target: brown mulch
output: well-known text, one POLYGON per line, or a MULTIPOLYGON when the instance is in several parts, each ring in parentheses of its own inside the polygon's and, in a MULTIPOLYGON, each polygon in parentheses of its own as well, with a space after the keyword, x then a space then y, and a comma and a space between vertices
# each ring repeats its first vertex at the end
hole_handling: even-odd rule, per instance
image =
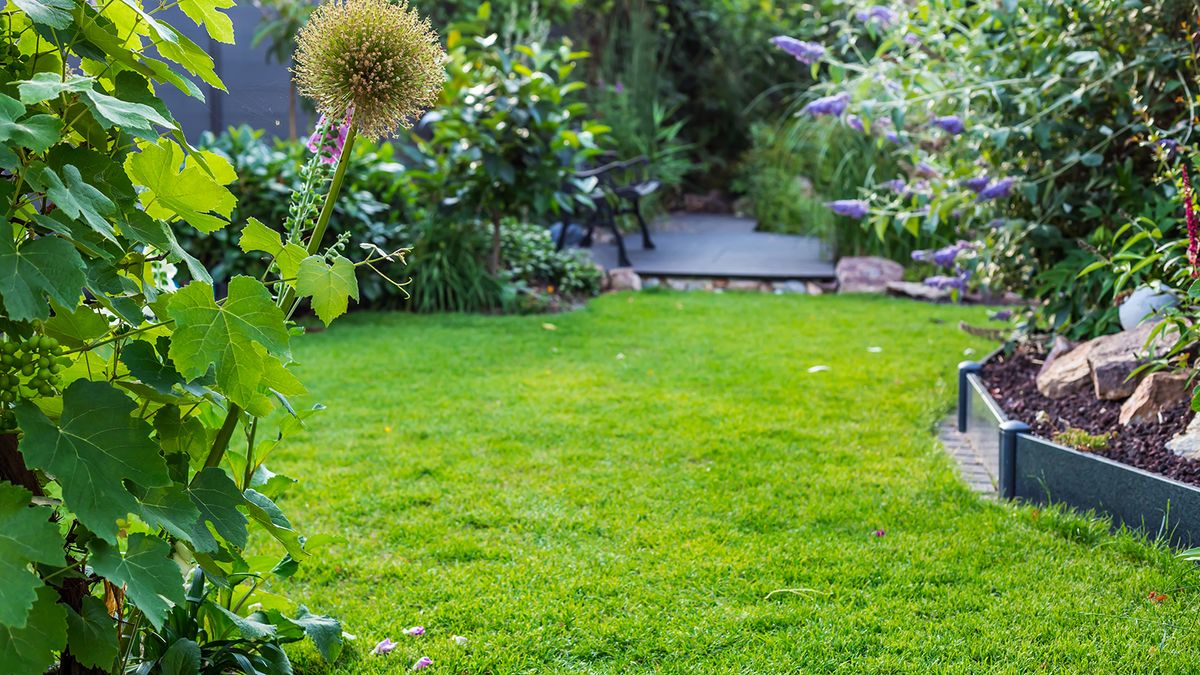
POLYGON ((1115 433, 1107 448, 1096 453, 1114 460, 1192 484, 1200 485, 1200 461, 1182 458, 1165 449, 1165 443, 1185 429, 1195 414, 1186 401, 1162 414, 1162 422, 1135 422, 1123 428, 1118 421, 1121 401, 1102 401, 1095 398, 1091 390, 1054 400, 1042 396, 1036 388, 1035 379, 1042 357, 1027 350, 1018 350, 1012 355, 998 354, 983 366, 983 379, 991 395, 1010 418, 1029 424, 1038 436, 1052 440, 1055 433, 1071 428, 1080 429, 1092 434, 1115 433), (1038 415, 1045 410, 1046 416, 1038 415))

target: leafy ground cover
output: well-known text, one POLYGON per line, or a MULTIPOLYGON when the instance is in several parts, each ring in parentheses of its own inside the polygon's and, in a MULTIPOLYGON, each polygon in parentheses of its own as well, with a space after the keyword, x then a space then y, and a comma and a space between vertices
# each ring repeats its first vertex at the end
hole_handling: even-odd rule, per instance
MULTIPOLYGON (((343 535, 295 579, 292 593, 342 618, 358 640, 333 670, 339 673, 401 672, 423 655, 434 660, 427 673, 567 672, 1125 672, 1182 671, 1193 667, 1200 641, 1193 572, 1170 552, 1081 516, 987 502, 970 494, 935 441, 933 426, 952 403, 954 366, 965 350, 989 347, 956 329, 958 319, 983 320, 983 310, 870 298, 647 293, 605 296, 579 312, 548 317, 360 315, 296 342, 305 380, 333 410, 271 463, 274 471, 309 476, 288 498, 304 532, 343 535), (385 636, 401 644, 386 658, 366 653, 385 636), (421 638, 402 635, 413 624, 427 627, 421 638)), ((297 654, 303 672, 326 672, 319 660, 297 654)))

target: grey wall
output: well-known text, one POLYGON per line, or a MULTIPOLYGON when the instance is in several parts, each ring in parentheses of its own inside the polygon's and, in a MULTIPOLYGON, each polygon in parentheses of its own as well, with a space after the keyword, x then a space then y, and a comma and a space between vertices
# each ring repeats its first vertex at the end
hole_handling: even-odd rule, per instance
MULTIPOLYGON (((249 2, 242 2, 225 12, 232 18, 235 31, 235 45, 225 45, 209 39, 206 32, 177 10, 172 10, 168 21, 213 56, 217 73, 228 88, 228 93, 201 84, 207 101, 200 102, 183 94, 170 85, 162 85, 158 91, 191 140, 205 130, 220 131, 227 127, 245 124, 265 130, 272 135, 287 137, 288 131, 288 95, 290 76, 286 65, 266 62, 266 45, 256 49, 250 44, 262 14, 249 2)), ((297 133, 302 138, 308 134, 312 124, 303 104, 297 101, 297 133)))

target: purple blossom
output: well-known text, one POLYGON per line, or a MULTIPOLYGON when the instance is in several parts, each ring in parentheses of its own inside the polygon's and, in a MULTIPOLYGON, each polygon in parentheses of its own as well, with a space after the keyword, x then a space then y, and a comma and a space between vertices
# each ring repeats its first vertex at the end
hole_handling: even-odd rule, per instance
POLYGON ((894 144, 899 144, 900 140, 898 134, 895 130, 889 130, 884 133, 885 139, 894 144))
POLYGON ((415 662, 412 667, 412 671, 418 671, 428 667, 434 663, 428 656, 423 656, 415 662))
POLYGON ((846 124, 854 130, 861 133, 865 132, 864 124, 861 118, 856 115, 848 115, 846 118, 846 124))
MULTIPOLYGON (((318 121, 317 128, 307 142, 307 148, 311 151, 321 155, 321 162, 327 164, 337 164, 347 139, 353 114, 353 106, 347 112, 342 124, 338 128, 335 136, 325 138, 323 147, 321 129, 326 126, 326 118, 323 114, 318 121)), ((333 132, 332 128, 328 131, 333 132)))
POLYGON ((925 178, 937 178, 940 174, 935 167, 922 160, 916 167, 915 172, 917 175, 925 178))
POLYGON ((985 201, 1008 197, 1010 194, 1015 182, 1013 178, 1004 178, 989 185, 978 193, 977 201, 985 201))
POLYGON ((989 315, 989 319, 995 321, 1007 321, 1011 319, 1013 315, 1013 311, 1009 309, 997 311, 989 315))
POLYGON ((614 86, 614 92, 619 95, 624 93, 625 89, 624 83, 618 80, 614 86))
POLYGON ((878 539, 883 537, 886 535, 886 531, 883 529, 878 529, 872 532, 872 536, 878 539))
POLYGON ((911 254, 911 259, 915 262, 930 262, 931 258, 931 251, 927 250, 914 250, 911 254))
POLYGON ((869 212, 869 206, 866 201, 860 200, 837 200, 825 204, 836 214, 855 219, 863 219, 869 212))
POLYGON ((951 115, 937 117, 932 120, 933 125, 953 135, 962 134, 965 130, 965 124, 959 116, 951 115))
POLYGON ((940 267, 949 268, 953 267, 959 254, 964 251, 972 249, 973 245, 969 242, 961 240, 956 243, 946 246, 933 252, 931 256, 932 262, 940 267))
POLYGON ((385 638, 385 639, 376 644, 374 648, 370 651, 372 655, 385 655, 391 652, 397 647, 397 643, 393 642, 390 638, 385 638))
POLYGON ((807 104, 801 111, 802 114, 807 114, 813 116, 819 116, 826 115, 839 116, 843 114, 848 106, 850 101, 850 96, 845 91, 834 95, 819 98, 807 104))
POLYGON ((824 46, 818 43, 802 41, 788 36, 777 36, 769 40, 773 45, 787 53, 806 65, 810 65, 817 62, 824 56, 826 51, 824 46))
POLYGON ((425 632, 425 628, 422 626, 414 626, 404 631, 406 635, 415 636, 422 636, 425 632))
POLYGON ((1000 227, 1006 224, 1005 220, 1001 218, 997 218, 988 222, 988 227, 995 229, 1000 227))
POLYGON ((911 46, 919 46, 922 44, 920 38, 916 35, 912 33, 906 33, 903 37, 904 41, 911 46))
POLYGON ((976 193, 979 193, 988 186, 990 179, 987 175, 983 175, 961 181, 962 186, 967 188, 976 193))
POLYGON ((896 178, 881 184, 881 186, 894 193, 901 194, 905 192, 906 186, 906 182, 900 178, 896 178))
POLYGON ((924 280, 924 284, 931 287, 946 290, 964 290, 966 286, 966 279, 965 275, 952 276, 940 275, 928 277, 924 280))
POLYGON ((887 7, 878 5, 874 5, 864 10, 859 10, 855 16, 860 22, 867 23, 874 22, 885 28, 890 26, 898 20, 899 16, 895 11, 887 7))

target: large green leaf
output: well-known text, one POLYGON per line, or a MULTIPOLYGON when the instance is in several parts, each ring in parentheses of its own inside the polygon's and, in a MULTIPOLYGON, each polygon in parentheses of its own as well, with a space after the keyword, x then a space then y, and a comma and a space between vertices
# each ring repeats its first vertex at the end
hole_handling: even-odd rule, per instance
POLYGON ((252 489, 248 489, 243 492, 246 499, 245 506, 250 517, 261 526, 274 538, 282 544, 289 555, 298 561, 306 559, 311 555, 304 549, 298 533, 291 528, 291 524, 276 504, 264 495, 252 489))
POLYGON ((76 249, 67 241, 54 235, 23 242, 19 249, 8 233, 0 233, 0 296, 9 318, 18 321, 49 318, 48 296, 64 307, 73 309, 78 303, 85 281, 83 260, 76 249))
POLYGON ((126 172, 134 183, 148 188, 138 196, 149 216, 168 220, 179 218, 207 234, 225 227, 237 199, 223 186, 236 179, 236 173, 225 159, 213 153, 202 153, 209 172, 192 156, 185 157, 181 147, 168 139, 162 139, 157 143, 139 143, 139 152, 130 154, 125 161, 126 172))
POLYGON ((144 488, 163 487, 171 484, 166 465, 150 435, 151 428, 145 421, 133 415, 136 406, 132 400, 106 382, 76 380, 64 392, 62 413, 57 426, 32 402, 23 401, 15 408, 18 421, 24 434, 19 446, 29 466, 44 471, 57 479, 62 488, 63 501, 94 534, 110 542, 116 542, 118 528, 116 521, 141 510, 138 503, 121 482, 128 480, 144 488))
POLYGON ((222 469, 210 467, 198 473, 193 480, 189 488, 190 495, 201 515, 202 519, 212 524, 213 528, 227 541, 239 548, 244 548, 248 540, 247 519, 237 508, 245 505, 245 499, 232 479, 222 469))
POLYGON ((234 0, 180 0, 179 5, 180 9, 198 25, 204 25, 209 35, 216 40, 228 44, 234 44, 234 33, 232 21, 229 17, 217 10, 234 7, 234 0))
POLYGON ((93 90, 82 91, 84 100, 96 121, 106 128, 119 127, 141 138, 153 139, 160 135, 153 129, 155 125, 171 129, 174 125, 151 106, 124 100, 93 90))
POLYGON ((280 276, 294 284, 301 263, 307 255, 306 250, 297 244, 289 242, 285 244, 280 234, 265 225, 255 218, 250 217, 242 231, 239 241, 240 248, 247 253, 256 252, 264 252, 273 257, 279 268, 280 276))
POLYGON ((20 100, 24 104, 31 105, 55 98, 64 93, 77 93, 91 89, 95 81, 92 77, 77 75, 71 75, 63 79, 58 73, 42 72, 34 75, 31 79, 17 82, 20 100))
POLYGON ((66 29, 71 25, 72 21, 71 11, 75 4, 70 0, 13 0, 13 4, 27 14, 33 23, 45 25, 57 29, 66 29))
POLYGON ((115 204, 96 188, 86 182, 77 168, 71 165, 65 165, 60 170, 61 177, 48 167, 43 165, 30 172, 30 183, 45 191, 48 198, 71 219, 81 218, 97 233, 112 242, 117 242, 117 237, 110 220, 116 209, 115 204))
POLYGON ((0 661, 6 674, 19 675, 41 675, 55 660, 55 653, 67 644, 67 611, 65 607, 57 603, 57 595, 53 589, 43 586, 37 590, 37 599, 29 613, 28 620, 22 628, 14 628, 0 625, 0 661))
POLYGON ((116 547, 99 540, 93 541, 90 546, 92 552, 90 563, 96 572, 115 584, 125 586, 127 595, 157 629, 161 629, 172 607, 184 602, 182 574, 178 565, 170 558, 172 547, 164 540, 140 533, 134 533, 129 536, 127 548, 123 556, 116 547))
POLYGON ((200 519, 200 513, 190 496, 186 486, 176 484, 165 488, 156 488, 145 492, 140 498, 143 519, 153 527, 161 527, 175 537, 190 542, 195 551, 214 553, 219 550, 219 544, 200 519))
POLYGON ((143 340, 133 340, 122 348, 120 356, 121 360, 129 369, 130 373, 143 383, 151 387, 160 393, 167 394, 171 393, 174 387, 184 383, 179 373, 169 364, 163 363, 151 343, 143 340))
POLYGON ((340 622, 330 617, 313 614, 303 605, 299 605, 297 616, 290 620, 302 626, 309 638, 313 641, 323 658, 330 663, 334 662, 340 654, 343 648, 342 628, 340 622))
POLYGON ((16 99, 0 94, 0 142, 12 141, 35 152, 44 152, 59 140, 62 124, 58 117, 48 114, 37 114, 25 117, 26 107, 16 99))
POLYGON ((200 646, 190 639, 182 638, 172 644, 158 661, 158 665, 162 675, 199 675, 202 656, 200 646))
POLYGON ((170 28, 175 40, 169 42, 163 42, 158 45, 159 52, 165 57, 179 64, 206 83, 223 91, 228 91, 215 71, 213 59, 201 48, 177 30, 170 28))
POLYGON ((335 319, 347 311, 349 298, 353 297, 357 301, 359 297, 354 265, 350 260, 338 255, 331 264, 327 264, 323 256, 310 256, 301 262, 298 272, 296 288, 301 297, 311 297, 312 307, 319 318, 328 326, 335 319))
POLYGON ((119 648, 115 621, 109 614, 104 601, 92 596, 85 596, 82 601, 81 613, 77 614, 73 611, 67 612, 68 636, 71 652, 79 662, 86 666, 100 669, 106 671, 112 666, 118 654, 119 648))
POLYGON ((256 641, 276 636, 276 626, 258 620, 256 616, 243 617, 217 604, 210 604, 205 607, 212 612, 210 616, 217 621, 227 623, 235 627, 242 638, 247 640, 256 641))
POLYGON ((125 233, 131 239, 154 247, 168 255, 170 260, 184 262, 193 279, 210 283, 212 279, 204 265, 182 248, 170 226, 160 220, 152 218, 143 211, 137 210, 131 213, 125 227, 125 233))
POLYGON ((174 295, 167 312, 177 322, 169 354, 182 375, 190 380, 204 375, 211 366, 215 368, 216 382, 225 394, 236 403, 247 407, 256 401, 269 363, 276 356, 289 356, 287 332, 282 311, 275 304, 265 286, 250 277, 239 276, 231 279, 226 300, 220 305, 215 301, 212 286, 201 282, 192 282, 174 295), (255 349, 256 344, 264 348, 267 354, 255 349))
POLYGON ((46 335, 56 338, 60 343, 73 348, 79 347, 106 334, 109 328, 108 319, 88 305, 81 305, 73 310, 69 310, 56 303, 50 302, 54 315, 43 324, 46 335))
POLYGON ((30 507, 31 492, 9 483, 0 483, 0 576, 4 581, 0 586, 0 625, 18 628, 25 627, 27 616, 37 597, 37 589, 43 585, 40 579, 27 566, 36 562, 51 565, 63 565, 63 543, 56 526, 50 522, 51 509, 30 507))

